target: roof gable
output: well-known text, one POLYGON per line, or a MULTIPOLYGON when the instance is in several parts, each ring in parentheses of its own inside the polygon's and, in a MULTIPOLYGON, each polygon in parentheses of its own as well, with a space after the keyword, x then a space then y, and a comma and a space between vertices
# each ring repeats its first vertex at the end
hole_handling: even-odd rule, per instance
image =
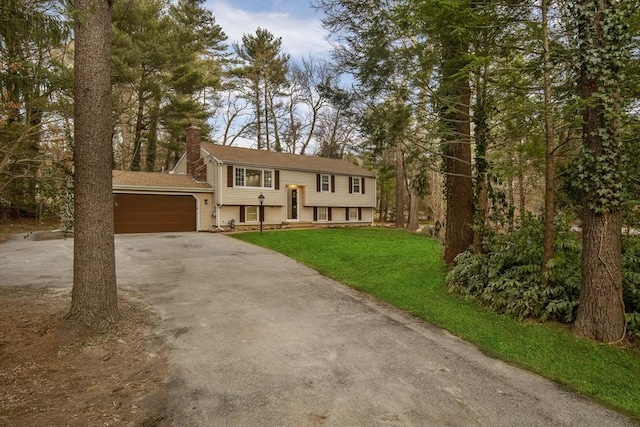
POLYGON ((202 143, 201 148, 205 151, 224 163, 233 164, 240 164, 283 169, 346 175, 355 175, 375 177, 376 174, 352 163, 345 160, 295 154, 284 153, 207 143, 202 143))

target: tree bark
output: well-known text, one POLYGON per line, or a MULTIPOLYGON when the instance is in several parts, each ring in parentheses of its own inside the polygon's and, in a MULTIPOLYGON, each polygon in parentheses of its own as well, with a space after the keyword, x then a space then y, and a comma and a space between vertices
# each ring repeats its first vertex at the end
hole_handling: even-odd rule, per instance
POLYGON ((395 191, 396 195, 396 208, 395 227, 400 228, 404 228, 405 224, 404 205, 404 187, 405 179, 404 156, 400 141, 396 145, 395 153, 396 179, 395 191))
POLYGON ((447 121, 455 125, 455 135, 445 143, 449 145, 444 162, 446 175, 445 180, 446 207, 445 244, 444 259, 446 263, 452 263, 457 255, 468 249, 473 243, 473 195, 470 136, 470 116, 469 112, 470 90, 467 78, 455 82, 454 100, 456 100, 455 109, 452 114, 448 114, 447 121))
POLYGON ((619 114, 618 57, 620 51, 624 49, 624 26, 619 20, 622 16, 616 9, 617 1, 604 0, 594 3, 590 0, 582 0, 578 12, 578 37, 581 42, 580 73, 580 94, 583 101, 583 150, 582 159, 584 167, 583 224, 582 281, 579 305, 574 331, 577 335, 604 342, 613 342, 625 338, 626 322, 622 289, 622 256, 621 237, 622 217, 620 195, 615 193, 618 186, 623 187, 620 176, 622 148, 618 119, 619 114), (594 64, 589 52, 598 52, 599 60, 594 64))
MULTIPOLYGON (((446 209, 445 240, 444 261, 451 265, 457 255, 468 249, 473 243, 473 218, 474 214, 471 151, 471 131, 470 104, 471 100, 470 77, 467 68, 469 64, 469 42, 465 33, 451 32, 450 23, 446 33, 442 34, 444 50, 441 69, 440 94, 442 105, 440 114, 443 127, 444 160, 446 209)), ((471 4, 465 2, 465 7, 471 8, 471 4)))
POLYGON ((141 171, 142 143, 142 137, 145 103, 145 97, 143 88, 145 83, 145 74, 146 72, 143 66, 143 75, 138 92, 138 100, 136 119, 133 148, 133 155, 131 165, 131 171, 141 171))
POLYGON ((420 197, 415 190, 411 190, 409 195, 410 199, 409 219, 407 227, 409 231, 414 231, 418 230, 419 226, 419 220, 418 216, 419 210, 419 201, 420 197))
POLYGON ((545 181, 544 204, 544 224, 541 285, 544 287, 548 286, 549 280, 549 270, 548 263, 553 258, 554 254, 555 231, 554 227, 555 205, 555 162, 554 153, 555 149, 551 76, 551 69, 550 50, 548 28, 548 7, 549 0, 541 0, 543 51, 543 76, 545 107, 545 181))
POLYGON ((74 110, 75 138, 74 154, 75 172, 74 196, 75 200, 74 219, 74 272, 71 307, 66 319, 65 330, 75 336, 99 330, 117 321, 118 314, 114 242, 112 180, 111 175, 112 154, 111 143, 111 86, 110 79, 111 19, 112 13, 110 0, 76 0, 74 80, 75 102, 74 110))
POLYGON ((602 214, 596 213, 585 207, 583 223, 582 286, 580 296, 580 303, 574 327, 574 331, 577 335, 604 342, 613 342, 619 340, 625 336, 626 321, 622 293, 622 282, 621 235, 622 217, 621 212, 602 214))

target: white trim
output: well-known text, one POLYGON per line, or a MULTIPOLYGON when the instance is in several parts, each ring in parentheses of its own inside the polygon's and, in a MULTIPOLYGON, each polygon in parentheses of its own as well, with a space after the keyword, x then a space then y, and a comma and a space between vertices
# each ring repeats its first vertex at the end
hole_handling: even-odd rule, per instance
POLYGON ((317 222, 329 222, 329 217, 328 213, 329 211, 329 207, 316 207, 317 211, 317 222), (321 219, 320 216, 320 210, 323 209, 324 209, 325 217, 325 219, 321 219))
POLYGON ((265 168, 260 168, 248 167, 240 165, 233 165, 233 188, 244 189, 274 190, 275 186, 275 169, 265 168), (260 180, 261 186, 250 186, 246 185, 247 179, 247 170, 258 171, 260 172, 260 180), (238 169, 243 169, 243 181, 245 185, 237 185, 237 173, 238 169), (271 186, 269 187, 264 186, 265 176, 265 172, 271 172, 271 186))
POLYGON ((320 173, 320 192, 323 193, 330 193, 332 192, 331 183, 331 174, 326 174, 320 173), (328 190, 324 190, 323 185, 323 178, 326 177, 328 178, 327 183, 328 184, 327 186, 328 190))

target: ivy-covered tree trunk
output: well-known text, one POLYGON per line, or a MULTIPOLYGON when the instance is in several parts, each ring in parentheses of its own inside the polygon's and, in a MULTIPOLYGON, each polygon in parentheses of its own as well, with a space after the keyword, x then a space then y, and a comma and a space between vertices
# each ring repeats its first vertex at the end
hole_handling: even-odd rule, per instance
POLYGON ((624 338, 626 323, 622 291, 621 229, 622 221, 623 182, 621 157, 623 144, 619 128, 620 113, 619 70, 625 59, 625 47, 626 26, 621 3, 614 0, 581 0, 575 5, 578 27, 578 46, 580 57, 580 83, 581 97, 584 102, 583 119, 583 148, 579 176, 584 194, 582 274, 582 285, 576 322, 574 328, 576 334, 599 341, 612 342, 624 338))
POLYGON ((541 283, 543 287, 548 286, 549 280, 549 262, 554 256, 555 231, 554 227, 555 205, 555 144, 552 95, 551 68, 550 46, 548 20, 548 16, 549 0, 541 0, 543 56, 543 78, 545 113, 545 180, 544 203, 544 230, 542 260, 542 274, 541 283))
POLYGON ((113 205, 111 167, 112 152, 111 141, 111 85, 110 81, 111 17, 111 0, 75 0, 75 12, 74 113, 75 133, 74 156, 75 170, 74 201, 74 272, 71 307, 64 330, 74 337, 105 327, 118 319, 114 240, 113 205))

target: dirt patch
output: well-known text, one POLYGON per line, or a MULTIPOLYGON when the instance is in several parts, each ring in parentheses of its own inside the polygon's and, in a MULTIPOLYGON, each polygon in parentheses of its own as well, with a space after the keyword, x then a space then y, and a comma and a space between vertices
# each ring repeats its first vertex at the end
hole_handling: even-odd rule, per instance
POLYGON ((70 289, 0 288, 0 426, 112 426, 161 426, 166 424, 166 400, 165 381, 167 374, 167 361, 163 335, 158 330, 159 318, 138 292, 119 289, 119 306, 123 319, 109 332, 87 341, 63 347, 55 343, 55 331, 66 313, 70 300, 70 289))

